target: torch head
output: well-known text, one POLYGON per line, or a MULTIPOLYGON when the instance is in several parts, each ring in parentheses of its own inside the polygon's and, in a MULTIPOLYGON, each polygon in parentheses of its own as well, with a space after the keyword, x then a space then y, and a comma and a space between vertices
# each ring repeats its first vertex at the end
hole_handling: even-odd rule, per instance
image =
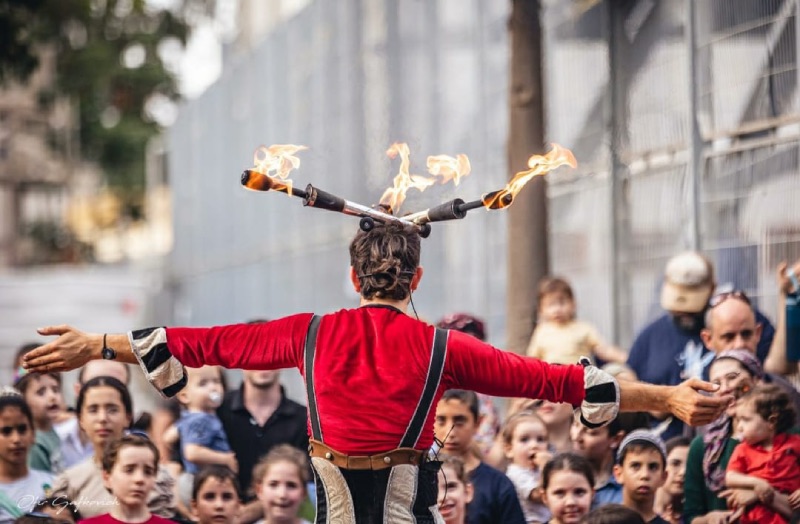
POLYGON ((248 169, 243 172, 241 178, 241 183, 245 188, 257 191, 268 191, 273 188, 274 185, 271 177, 257 171, 248 169))
POLYGON ((503 209, 511 205, 514 199, 514 194, 506 189, 493 191, 482 196, 481 200, 484 206, 488 209, 496 210, 497 209, 503 209))

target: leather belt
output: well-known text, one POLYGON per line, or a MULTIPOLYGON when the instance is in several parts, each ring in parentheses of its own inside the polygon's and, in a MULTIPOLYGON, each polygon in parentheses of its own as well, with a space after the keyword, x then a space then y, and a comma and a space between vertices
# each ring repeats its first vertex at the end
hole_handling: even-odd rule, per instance
POLYGON ((399 448, 380 454, 365 456, 348 456, 333 449, 319 441, 310 438, 309 445, 309 456, 314 457, 319 457, 327 460, 341 469, 356 470, 380 470, 403 464, 418 465, 423 462, 426 452, 412 448, 399 448))

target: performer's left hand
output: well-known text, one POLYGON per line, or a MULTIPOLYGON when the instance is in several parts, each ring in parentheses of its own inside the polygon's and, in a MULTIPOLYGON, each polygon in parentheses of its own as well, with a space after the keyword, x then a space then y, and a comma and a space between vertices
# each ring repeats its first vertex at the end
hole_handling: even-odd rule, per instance
POLYGON ((58 338, 31 351, 24 356, 23 365, 29 372, 45 373, 50 372, 63 372, 79 368, 97 356, 102 348, 102 335, 88 334, 67 325, 61 325, 42 328, 37 330, 40 335, 49 336, 58 336, 58 338))
POLYGON ((716 392, 719 387, 715 385, 696 378, 692 378, 676 386, 672 387, 667 399, 667 404, 671 413, 683 421, 693 426, 699 426, 707 424, 715 420, 721 415, 734 399, 731 395, 709 396, 702 392, 716 392))

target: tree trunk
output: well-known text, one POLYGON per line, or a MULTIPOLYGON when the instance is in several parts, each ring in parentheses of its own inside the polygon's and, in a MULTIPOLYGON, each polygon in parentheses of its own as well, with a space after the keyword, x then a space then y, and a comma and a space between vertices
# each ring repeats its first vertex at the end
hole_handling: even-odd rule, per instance
MULTIPOLYGON (((524 354, 532 333, 536 316, 537 282, 548 273, 547 208, 546 183, 545 177, 534 177, 518 195, 509 209, 509 221, 507 303, 507 349, 524 354)), ((542 69, 542 35, 539 17, 541 2, 530 0, 512 0, 512 12, 509 23, 511 50, 509 106, 510 122, 508 147, 509 177, 527 168, 527 161, 530 155, 542 152, 544 144, 544 123, 542 69)))

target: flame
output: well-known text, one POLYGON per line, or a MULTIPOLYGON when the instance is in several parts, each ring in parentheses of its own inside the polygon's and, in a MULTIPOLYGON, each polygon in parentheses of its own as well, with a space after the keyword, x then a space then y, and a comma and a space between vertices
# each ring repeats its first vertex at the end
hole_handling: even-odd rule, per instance
POLYGON ((533 155, 528 160, 528 170, 516 173, 504 189, 486 194, 482 198, 483 205, 490 209, 502 209, 512 204, 514 198, 530 180, 536 176, 543 175, 561 166, 568 165, 573 168, 577 167, 576 159, 571 151, 553 142, 551 151, 543 155, 533 155))
POLYGON ((393 143, 386 152, 390 159, 394 159, 399 155, 401 159, 400 167, 398 173, 393 180, 393 186, 385 190, 380 200, 380 205, 388 209, 390 213, 396 213, 404 201, 408 190, 412 188, 423 191, 435 183, 435 179, 423 176, 411 174, 409 173, 410 163, 409 159, 410 153, 407 143, 393 143))
MULTIPOLYGON (((407 143, 393 143, 385 153, 392 159, 400 155, 401 161, 399 170, 393 181, 393 187, 388 188, 381 197, 379 204, 391 213, 396 213, 404 201, 408 190, 412 188, 422 191, 435 184, 435 178, 420 175, 410 174, 410 152, 407 143)), ((428 156, 427 161, 428 170, 431 175, 443 177, 440 183, 444 184, 452 180, 455 185, 459 184, 461 178, 468 175, 472 169, 467 155, 459 154, 455 158, 446 155, 428 156)))
POLYGON ((289 173, 300 165, 300 159, 294 155, 299 151, 309 149, 305 146, 301 145, 286 144, 284 145, 259 146, 254 153, 254 166, 253 170, 271 178, 272 185, 271 189, 277 191, 282 191, 291 194, 292 182, 288 177, 289 173))
POLYGON ((471 171, 471 166, 468 157, 463 154, 458 154, 455 158, 447 155, 428 156, 427 161, 427 165, 428 171, 431 175, 444 177, 440 183, 444 184, 452 180, 455 185, 459 185, 461 178, 468 175, 471 171))

